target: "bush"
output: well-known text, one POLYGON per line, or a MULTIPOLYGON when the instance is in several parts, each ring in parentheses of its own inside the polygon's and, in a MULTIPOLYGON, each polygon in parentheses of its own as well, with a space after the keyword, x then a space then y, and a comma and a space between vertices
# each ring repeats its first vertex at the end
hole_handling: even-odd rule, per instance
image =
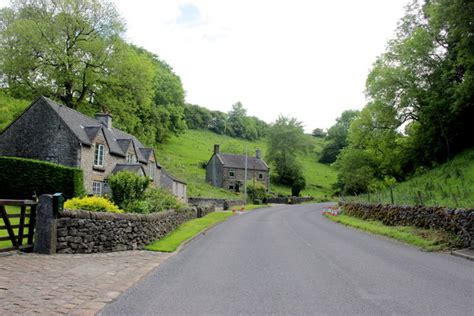
POLYGON ((252 203, 256 204, 260 204, 263 202, 261 201, 266 201, 267 195, 265 187, 263 184, 256 182, 258 183, 252 184, 248 184, 247 187, 248 200, 252 201, 252 203))
POLYGON ((124 208, 129 212, 146 214, 149 213, 157 212, 174 209, 175 210, 180 210, 184 208, 184 204, 183 204, 174 196, 170 193, 161 188, 148 188, 145 192, 142 199, 136 200, 129 200, 124 208))
POLYGON ((123 213, 123 211, 118 208, 114 203, 110 201, 105 198, 96 196, 90 196, 92 197, 74 198, 67 200, 64 204, 64 209, 77 210, 83 210, 99 212, 104 212, 123 213))
POLYGON ((83 183, 83 174, 81 169, 68 167, 37 160, 13 157, 5 157, 0 157, 0 198, 11 199, 31 199, 33 195, 50 194, 60 192, 67 198, 71 198, 77 196, 81 196, 85 194, 83 183))
POLYGON ((125 209, 130 202, 142 199, 145 192, 150 182, 148 178, 140 176, 135 173, 128 171, 121 171, 116 174, 108 177, 108 182, 110 186, 112 193, 112 199, 114 203, 125 209))

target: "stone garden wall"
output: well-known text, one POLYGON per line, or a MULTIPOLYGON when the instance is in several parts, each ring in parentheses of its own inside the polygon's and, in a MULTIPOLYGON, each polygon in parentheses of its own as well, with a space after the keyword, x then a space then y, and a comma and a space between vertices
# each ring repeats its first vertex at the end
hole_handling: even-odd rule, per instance
POLYGON ((225 210, 228 210, 235 206, 245 205, 245 202, 242 200, 231 200, 227 199, 209 198, 205 198, 192 197, 188 198, 188 204, 196 206, 213 206, 221 208, 225 210))
POLYGON ((474 209, 456 209, 440 207, 418 206, 403 206, 379 204, 349 203, 341 202, 339 204, 346 214, 364 219, 372 219, 381 221, 387 225, 395 225, 414 226, 422 228, 429 228, 446 230, 459 236, 462 240, 464 247, 474 247, 474 209))
POLYGON ((305 202, 314 200, 313 199, 313 197, 270 197, 268 198, 267 199, 267 203, 280 204, 299 204, 305 202))
POLYGON ((209 206, 203 207, 194 207, 181 211, 170 211, 148 214, 123 214, 65 210, 60 212, 56 222, 56 230, 57 242, 56 249, 57 253, 89 253, 119 251, 141 249, 147 244, 164 236, 175 229, 181 224, 187 221, 207 214, 214 211, 214 206, 209 206))

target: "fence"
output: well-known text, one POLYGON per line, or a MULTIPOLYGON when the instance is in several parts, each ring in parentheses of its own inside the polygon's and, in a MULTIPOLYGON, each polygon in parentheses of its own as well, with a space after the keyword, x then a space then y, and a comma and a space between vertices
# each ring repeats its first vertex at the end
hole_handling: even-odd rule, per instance
POLYGON ((33 239, 36 220, 36 210, 37 202, 30 200, 10 200, 0 199, 0 215, 1 219, 0 224, 0 252, 15 250, 31 251, 33 247, 33 239), (25 237, 28 241, 24 244, 25 237), (5 206, 11 206, 8 208, 5 206))

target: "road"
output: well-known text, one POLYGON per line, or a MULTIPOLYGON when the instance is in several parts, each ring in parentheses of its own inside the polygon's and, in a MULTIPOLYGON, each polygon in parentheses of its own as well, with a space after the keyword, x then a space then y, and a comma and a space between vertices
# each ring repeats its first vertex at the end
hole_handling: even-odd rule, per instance
POLYGON ((138 315, 153 314, 176 315, 295 314, 313 314, 347 315, 359 314, 474 315, 474 262, 444 253, 428 253, 385 238, 372 235, 330 221, 321 215, 322 208, 328 204, 307 204, 296 206, 277 206, 257 210, 233 217, 192 242, 179 253, 167 261, 136 286, 130 289, 102 311, 103 315, 138 315))

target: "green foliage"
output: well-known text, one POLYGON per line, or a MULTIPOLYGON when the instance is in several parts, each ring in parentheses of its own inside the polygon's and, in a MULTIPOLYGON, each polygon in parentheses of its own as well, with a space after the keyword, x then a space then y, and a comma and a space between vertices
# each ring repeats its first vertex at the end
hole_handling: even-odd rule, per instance
POLYGON ((311 134, 312 136, 317 137, 323 138, 327 136, 326 132, 322 129, 320 128, 317 128, 313 129, 313 130, 311 134))
MULTIPOLYGON (((42 94, 89 115, 108 110, 114 117, 114 125, 136 136, 149 145, 164 141, 172 135, 178 135, 186 129, 184 117, 184 91, 180 79, 166 63, 150 52, 127 43, 123 38, 125 27, 113 4, 109 1, 89 0, 74 1, 70 0, 28 0, 12 2, 12 7, 0 9, 0 86, 5 87, 13 98, 33 100, 42 94)), ((15 111, 8 116, 0 124, 6 124, 19 112, 15 111)))
POLYGON ((198 234, 205 229, 225 220, 234 215, 232 212, 213 212, 203 217, 191 220, 186 222, 181 225, 174 231, 167 235, 162 239, 155 241, 149 245, 145 247, 146 250, 166 252, 172 252, 176 250, 182 243, 198 234))
POLYGON ((145 191, 150 183, 149 178, 140 176, 130 171, 121 171, 108 177, 108 182, 112 191, 112 200, 123 209, 127 209, 127 207, 130 202, 143 199, 145 191))
POLYGON ((13 98, 14 97, 9 96, 7 92, 3 90, 0 90, 0 113, 3 113, 0 116, 0 131, 4 130, 15 118, 19 116, 22 112, 31 102, 26 100, 22 100, 13 98))
POLYGON ((120 213, 124 212, 117 207, 114 203, 103 197, 95 196, 90 197, 74 198, 67 200, 64 204, 64 209, 77 210, 82 210, 98 212, 105 212, 120 213))
POLYGON ((463 150, 474 146, 474 126, 471 121, 474 116, 474 40, 472 33, 474 3, 470 1, 460 0, 436 0, 432 1, 414 1, 407 8, 406 14, 399 24, 395 38, 388 42, 387 51, 377 59, 367 79, 366 87, 369 101, 359 117, 351 124, 348 135, 348 146, 338 161, 340 171, 338 187, 343 193, 366 192, 372 188, 380 188, 384 178, 391 177, 400 181, 410 176, 420 167, 431 167, 450 159, 463 150), (356 188, 354 176, 363 178, 356 188))
POLYGON ((145 191, 143 195, 140 199, 128 200, 125 205, 124 209, 128 212, 139 213, 144 214, 163 211, 168 210, 181 210, 185 207, 183 203, 179 201, 176 197, 162 188, 158 188, 150 187, 145 191))
POLYGON ((337 157, 341 150, 347 146, 348 142, 348 134, 349 128, 352 122, 359 114, 359 112, 354 110, 346 110, 336 119, 336 123, 328 129, 326 139, 327 143, 324 147, 318 162, 330 164, 336 161, 337 157))
POLYGON ((306 180, 305 180, 304 176, 300 175, 292 182, 291 187, 292 196, 299 196, 301 191, 305 188, 306 184, 306 180))
POLYGON ((83 174, 81 169, 66 167, 51 163, 36 160, 2 156, 0 159, 0 190, 0 198, 9 199, 31 199, 34 195, 38 196, 42 194, 51 194, 61 192, 66 198, 70 198, 83 195, 85 193, 83 185, 83 174))
POLYGON ((265 186, 263 184, 256 182, 255 184, 249 183, 247 185, 247 194, 248 200, 254 203, 255 204, 261 204, 261 203, 266 201, 266 199, 267 195, 265 186))

